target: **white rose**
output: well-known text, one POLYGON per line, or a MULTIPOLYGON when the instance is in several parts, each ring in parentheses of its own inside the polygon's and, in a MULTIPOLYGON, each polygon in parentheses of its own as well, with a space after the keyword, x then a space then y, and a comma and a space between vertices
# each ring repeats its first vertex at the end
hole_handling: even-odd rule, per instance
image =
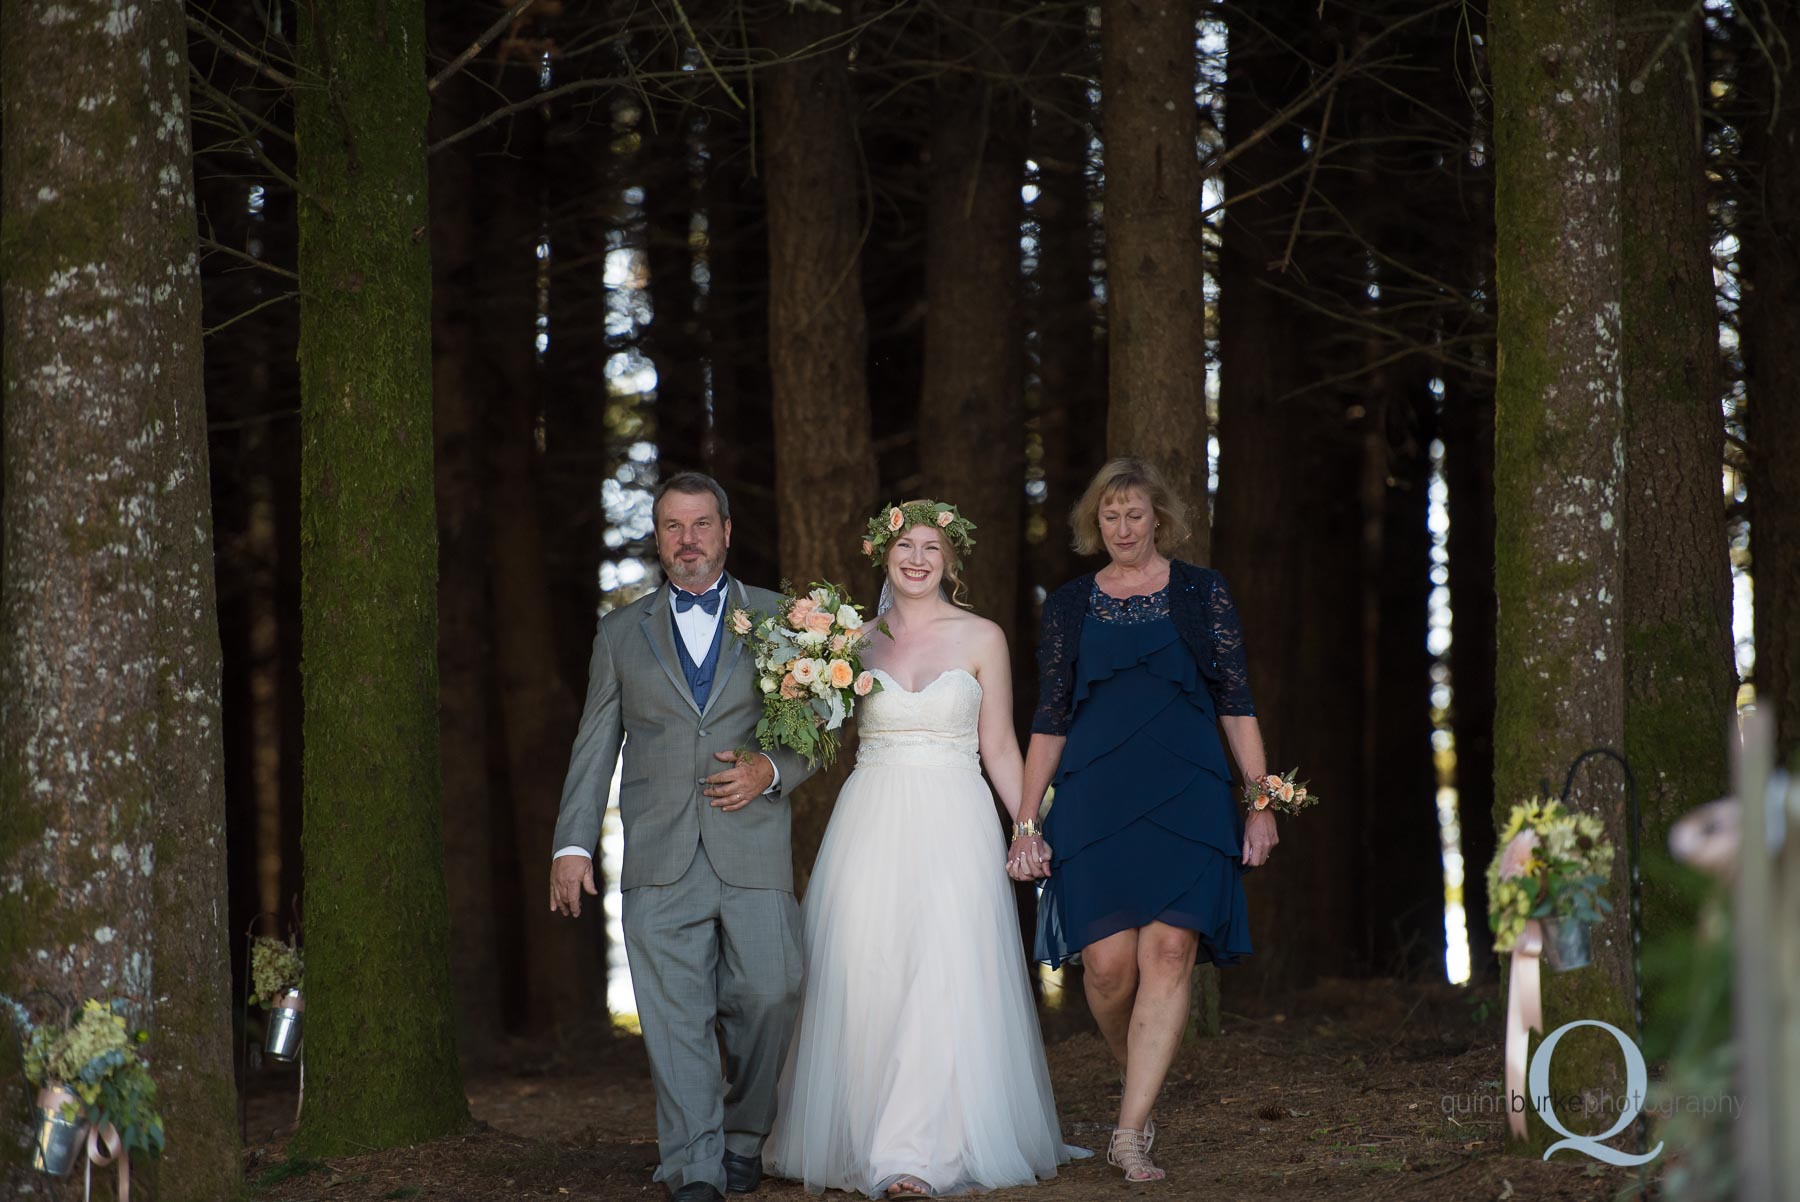
POLYGON ((773 677, 763 676, 760 681, 761 692, 766 695, 770 695, 774 693, 778 686, 777 681, 773 677))
POLYGON ((793 641, 800 646, 809 649, 817 649, 823 646, 827 639, 827 635, 821 632, 807 631, 799 631, 793 633, 793 641))
POLYGON ((818 606, 825 606, 831 599, 831 594, 829 590, 823 587, 819 587, 812 590, 808 595, 818 606))
POLYGON ((856 610, 847 603, 837 609, 835 617, 836 622, 841 628, 848 629, 857 627, 861 620, 856 610))

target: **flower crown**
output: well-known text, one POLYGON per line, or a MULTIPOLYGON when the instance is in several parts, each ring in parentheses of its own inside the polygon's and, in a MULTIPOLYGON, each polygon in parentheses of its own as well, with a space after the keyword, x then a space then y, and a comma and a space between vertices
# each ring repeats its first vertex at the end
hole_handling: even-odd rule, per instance
POLYGON ((961 514, 957 507, 948 503, 929 500, 920 500, 900 505, 889 505, 870 519, 867 533, 861 544, 862 551, 878 567, 884 562, 888 544, 901 532, 917 525, 932 526, 942 531, 962 555, 967 555, 975 544, 971 533, 976 525, 961 514))

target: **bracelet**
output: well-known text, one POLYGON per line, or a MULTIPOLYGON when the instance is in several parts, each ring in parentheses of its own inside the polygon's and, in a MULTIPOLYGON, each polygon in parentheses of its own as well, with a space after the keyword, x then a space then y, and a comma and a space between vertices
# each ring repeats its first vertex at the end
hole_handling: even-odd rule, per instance
POLYGON ((1041 829, 1036 820, 1028 819, 1027 820, 1015 822, 1012 827, 1012 836, 1015 841, 1021 838, 1040 837, 1041 829))

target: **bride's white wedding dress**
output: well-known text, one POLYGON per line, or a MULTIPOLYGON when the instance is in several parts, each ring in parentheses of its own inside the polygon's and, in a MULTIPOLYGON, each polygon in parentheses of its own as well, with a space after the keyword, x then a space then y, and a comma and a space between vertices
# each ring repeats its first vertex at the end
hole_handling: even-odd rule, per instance
POLYGON ((824 836, 804 903, 806 973, 802 1007, 778 1090, 778 1112, 764 1151, 772 1173, 801 1181, 813 1193, 832 1187, 879 1196, 900 1176, 921 1179, 939 1194, 1033 1183, 1079 1152, 1062 1142, 1022 947, 1019 922, 992 798, 979 770, 977 731, 982 686, 958 667, 909 692, 878 669, 883 688, 858 703, 859 752, 824 836))

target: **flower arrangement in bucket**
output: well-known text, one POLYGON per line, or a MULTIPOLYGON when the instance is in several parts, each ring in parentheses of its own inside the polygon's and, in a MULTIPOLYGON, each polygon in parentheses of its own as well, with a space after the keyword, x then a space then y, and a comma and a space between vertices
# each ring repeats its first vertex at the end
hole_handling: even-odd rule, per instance
POLYGON ((880 689, 879 681, 862 667, 860 651, 867 638, 862 612, 841 586, 817 582, 805 595, 784 595, 779 613, 765 616, 740 608, 729 614, 730 633, 747 643, 753 652, 763 704, 755 734, 762 749, 785 747, 801 755, 811 766, 831 763, 839 746, 839 727, 853 712, 856 700, 880 689))
POLYGON ((1495 952, 1511 953, 1532 920, 1544 923, 1544 951, 1553 971, 1580 968, 1589 962, 1589 931, 1613 908, 1605 895, 1614 853, 1598 816, 1569 810, 1560 801, 1535 799, 1514 805, 1499 838, 1499 848, 1488 869, 1489 924, 1495 935, 1495 952))
POLYGON ((156 1108, 156 1087, 140 1051, 148 1033, 128 1030, 123 1000, 85 1002, 78 1015, 59 1023, 34 1023, 24 1006, 0 994, 0 1006, 10 1013, 20 1036, 25 1077, 38 1089, 32 1167, 55 1176, 67 1175, 80 1152, 85 1131, 89 1160, 102 1166, 119 1161, 122 1197, 127 1187, 129 1154, 134 1150, 157 1156, 164 1145, 163 1122, 156 1108))
POLYGON ((270 1012, 264 1051, 276 1059, 291 1062, 298 1054, 304 1005, 302 993, 304 965, 300 952, 290 943, 267 936, 258 936, 251 945, 251 1000, 270 1012))

